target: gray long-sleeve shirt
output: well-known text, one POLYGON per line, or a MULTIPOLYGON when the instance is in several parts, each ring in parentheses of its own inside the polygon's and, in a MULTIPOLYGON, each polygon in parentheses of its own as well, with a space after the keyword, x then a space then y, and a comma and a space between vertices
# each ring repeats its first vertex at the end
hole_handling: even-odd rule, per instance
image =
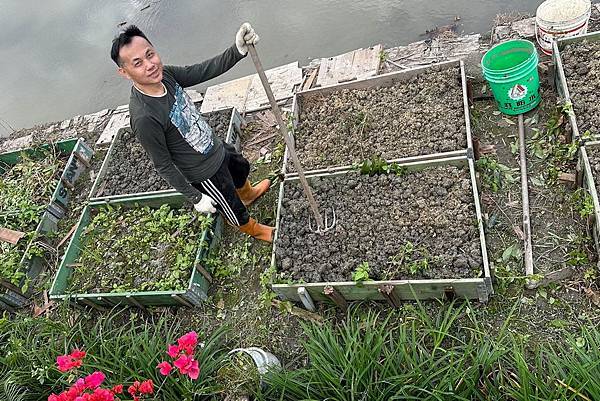
POLYGON ((204 181, 216 173, 224 158, 224 149, 221 140, 213 134, 212 129, 196 109, 191 99, 183 89, 211 79, 227 71, 243 58, 234 44, 218 56, 198 64, 183 67, 171 66, 164 66, 162 82, 166 89, 166 94, 159 97, 149 96, 132 87, 129 106, 131 127, 159 173, 168 183, 194 203, 198 202, 202 195, 191 183, 204 181))

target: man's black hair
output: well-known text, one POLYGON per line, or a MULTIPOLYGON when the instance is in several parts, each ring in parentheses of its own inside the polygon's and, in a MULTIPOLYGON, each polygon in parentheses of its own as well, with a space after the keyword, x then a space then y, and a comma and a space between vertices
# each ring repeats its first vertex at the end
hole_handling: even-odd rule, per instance
POLYGON ((123 65, 119 57, 119 53, 121 48, 131 43, 133 37, 138 36, 147 39, 148 43, 152 44, 142 31, 135 25, 131 25, 126 27, 124 31, 114 38, 112 42, 111 55, 111 59, 120 67, 123 65))

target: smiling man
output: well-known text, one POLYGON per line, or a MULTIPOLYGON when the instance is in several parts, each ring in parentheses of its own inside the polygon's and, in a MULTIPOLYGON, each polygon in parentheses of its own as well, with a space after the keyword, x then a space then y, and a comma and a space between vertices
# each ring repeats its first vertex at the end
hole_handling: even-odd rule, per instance
POLYGON ((159 174, 173 187, 183 194, 193 203, 196 210, 202 213, 214 213, 217 209, 233 225, 239 227, 240 231, 262 240, 272 242, 274 228, 260 224, 250 217, 246 208, 270 188, 270 180, 263 180, 253 188, 247 178, 250 171, 250 163, 230 145, 222 142, 198 111, 184 89, 216 77, 230 69, 247 54, 248 45, 257 43, 259 38, 248 22, 244 23, 237 32, 234 44, 219 55, 201 63, 183 67, 164 65, 158 53, 146 36, 135 26, 129 26, 112 41, 111 58, 118 66, 118 74, 133 82, 129 106, 131 126, 136 136, 148 154, 159 174))

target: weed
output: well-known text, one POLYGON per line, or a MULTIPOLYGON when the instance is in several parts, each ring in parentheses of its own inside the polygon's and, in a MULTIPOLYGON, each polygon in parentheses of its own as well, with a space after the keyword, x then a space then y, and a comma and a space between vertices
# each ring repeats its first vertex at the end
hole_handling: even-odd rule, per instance
POLYGON ((390 163, 378 156, 373 156, 370 160, 366 160, 360 163, 355 163, 352 168, 359 170, 360 174, 373 176, 380 174, 394 174, 400 176, 404 175, 407 171, 406 167, 404 167, 394 162, 390 163))
POLYGON ((477 170, 479 171, 483 186, 490 189, 493 192, 497 192, 502 189, 507 185, 513 184, 516 180, 514 176, 513 177, 514 170, 503 164, 499 163, 497 159, 487 156, 483 156, 478 159, 476 163, 477 170))
POLYGON ((407 274, 413 276, 424 272, 430 270, 430 255, 428 251, 425 247, 415 247, 413 243, 408 240, 400 249, 397 254, 390 258, 389 264, 394 267, 393 272, 386 272, 387 279, 391 279, 398 274, 407 274))
POLYGON ((590 194, 583 188, 579 188, 571 194, 571 202, 573 203, 575 210, 579 213, 581 218, 586 218, 594 214, 594 207, 593 200, 590 194))
POLYGON ((360 264, 355 270, 352 274, 352 280, 360 284, 364 282, 369 280, 369 266, 368 262, 365 261, 360 264))

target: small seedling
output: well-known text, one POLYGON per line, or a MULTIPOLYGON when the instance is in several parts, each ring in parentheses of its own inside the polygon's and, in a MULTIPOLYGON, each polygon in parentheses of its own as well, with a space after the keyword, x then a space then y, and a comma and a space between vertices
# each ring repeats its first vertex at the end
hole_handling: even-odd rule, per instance
POLYGON ((369 266, 368 262, 365 261, 360 264, 355 270, 352 274, 352 280, 356 282, 360 285, 361 284, 365 281, 369 281, 369 266))
POLYGON ((406 167, 401 166, 396 163, 389 163, 385 160, 378 156, 374 156, 370 159, 362 162, 353 164, 353 168, 359 170, 362 175, 367 175, 372 176, 382 174, 394 174, 400 176, 405 174, 407 170, 406 167))
POLYGON ((574 206, 575 210, 579 213, 581 218, 586 218, 594 213, 594 207, 593 200, 590 194, 583 188, 579 188, 571 194, 571 200, 574 206))
POLYGON ((484 156, 477 160, 476 165, 478 171, 479 171, 484 187, 488 188, 493 192, 497 192, 502 189, 507 185, 514 183, 516 179, 513 175, 514 170, 507 166, 498 162, 495 158, 484 156))

